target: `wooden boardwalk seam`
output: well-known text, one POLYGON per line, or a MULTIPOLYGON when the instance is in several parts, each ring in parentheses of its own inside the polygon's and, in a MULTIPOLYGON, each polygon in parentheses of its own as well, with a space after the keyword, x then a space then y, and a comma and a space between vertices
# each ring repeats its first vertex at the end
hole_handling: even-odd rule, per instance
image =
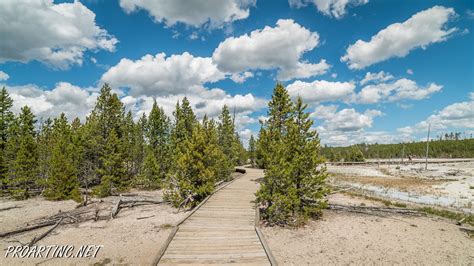
POLYGON ((256 227, 255 193, 259 186, 254 180, 263 176, 263 170, 247 169, 247 173, 216 192, 210 197, 172 232, 168 241, 161 252, 162 254, 158 259, 158 265, 179 265, 186 264, 201 265, 208 264, 269 265, 276 264, 263 238, 256 227))

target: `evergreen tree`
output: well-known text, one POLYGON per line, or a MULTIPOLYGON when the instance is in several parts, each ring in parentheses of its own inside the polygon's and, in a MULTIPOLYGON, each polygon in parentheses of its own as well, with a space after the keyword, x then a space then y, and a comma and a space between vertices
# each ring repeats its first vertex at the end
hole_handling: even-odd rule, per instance
POLYGON ((220 122, 218 126, 218 137, 219 145, 224 154, 225 159, 222 163, 222 168, 227 172, 224 176, 230 177, 230 175, 233 170, 234 165, 236 165, 238 159, 237 152, 237 148, 235 136, 234 132, 235 132, 233 120, 230 115, 228 107, 225 104, 219 117, 220 122))
POLYGON ((38 168, 39 174, 38 185, 43 188, 45 187, 49 176, 50 170, 50 164, 53 140, 52 131, 52 127, 53 121, 49 118, 48 118, 41 123, 37 138, 38 152, 38 168))
POLYGON ((327 191, 324 183, 326 178, 325 169, 319 166, 323 161, 319 154, 319 139, 316 132, 311 130, 312 122, 309 118, 309 114, 305 113, 306 106, 299 97, 294 107, 287 102, 286 92, 285 88, 277 88, 269 105, 269 117, 264 130, 265 137, 274 136, 274 138, 266 139, 265 163, 266 167, 265 174, 262 185, 257 193, 257 199, 263 207, 262 212, 262 217, 272 224, 285 224, 296 225, 304 222, 307 217, 317 215, 325 205, 324 197, 327 191))
POLYGON ((265 168, 269 159, 268 156, 275 153, 276 151, 269 150, 276 145, 271 145, 275 142, 279 142, 286 133, 286 129, 287 121, 292 118, 292 103, 288 92, 282 84, 277 83, 272 95, 272 97, 268 105, 268 120, 263 123, 259 137, 259 142, 257 146, 258 162, 260 168, 265 168))
POLYGON ((0 93, 0 187, 3 191, 6 187, 7 180, 8 164, 6 156, 6 149, 8 138, 8 134, 9 128, 14 119, 14 116, 11 110, 12 104, 13 106, 13 101, 10 97, 5 87, 3 87, 0 93))
POLYGON ((52 135, 54 139, 52 146, 52 150, 50 162, 50 169, 49 177, 47 181, 47 188, 44 194, 47 199, 56 200, 63 200, 72 199, 80 203, 81 199, 79 188, 79 182, 77 176, 77 170, 74 159, 74 154, 75 150, 73 140, 73 136, 71 128, 63 112, 59 118, 55 118, 53 126, 52 135))
POLYGON ((163 109, 159 107, 155 101, 153 105, 152 109, 150 113, 147 125, 147 135, 150 147, 152 154, 148 154, 147 157, 154 156, 154 159, 148 158, 151 167, 159 167, 152 171, 148 171, 149 173, 153 172, 158 175, 154 179, 160 182, 160 183, 164 181, 171 167, 171 154, 170 131, 170 122, 163 109), (155 166, 155 165, 152 161, 154 161, 158 164, 155 166))
POLYGON ((125 156, 124 158, 123 144, 115 130, 109 132, 106 144, 105 142, 103 153, 100 158, 102 163, 102 167, 98 169, 98 173, 101 177, 101 182, 99 188, 98 186, 96 192, 98 196, 103 197, 111 195, 114 192, 123 190, 127 185, 127 180, 123 178, 126 176, 126 169, 124 166, 125 156))
POLYGON ((95 107, 88 122, 90 122, 88 135, 92 138, 89 142, 92 146, 87 147, 96 151, 88 151, 92 158, 97 157, 98 161, 92 161, 97 172, 97 175, 100 181, 100 185, 95 191, 102 197, 110 195, 116 189, 122 190, 131 178, 128 176, 125 163, 126 155, 124 151, 127 141, 124 128, 125 120, 124 108, 116 93, 112 93, 112 91, 108 84, 103 84, 95 107))
POLYGON ((38 176, 38 161, 37 146, 35 138, 36 136, 34 125, 36 121, 34 115, 28 106, 24 106, 21 110, 18 120, 18 134, 14 138, 18 138, 17 142, 18 146, 15 154, 13 154, 14 159, 10 162, 11 169, 9 173, 10 190, 13 196, 18 199, 24 199, 30 197, 30 190, 35 188, 38 176))
POLYGON ((183 140, 182 149, 179 157, 177 157, 175 170, 172 175, 168 180, 165 196, 167 200, 171 201, 173 205, 177 207, 181 205, 192 207, 202 200, 212 192, 217 178, 218 173, 215 169, 215 163, 220 155, 218 152, 219 150, 216 145, 210 145, 202 125, 195 123, 193 129, 191 138, 183 140))
POLYGON ((252 134, 249 140, 248 157, 249 157, 251 166, 254 167, 256 166, 256 142, 253 136, 252 134))

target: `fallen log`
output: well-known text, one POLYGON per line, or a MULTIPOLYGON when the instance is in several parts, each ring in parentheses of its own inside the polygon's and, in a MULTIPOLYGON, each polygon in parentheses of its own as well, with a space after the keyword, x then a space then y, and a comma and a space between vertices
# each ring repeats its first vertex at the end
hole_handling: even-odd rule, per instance
POLYGON ((114 207, 111 212, 111 219, 112 219, 117 215, 120 210, 121 209, 127 207, 132 207, 141 205, 154 204, 161 204, 165 202, 163 201, 152 200, 142 199, 135 199, 131 200, 127 199, 125 200, 120 198, 114 207))
POLYGON ((34 225, 25 227, 23 228, 16 229, 8 232, 0 233, 0 237, 6 237, 12 235, 21 233, 37 229, 48 226, 53 225, 58 221, 56 220, 54 221, 50 221, 39 224, 34 225))
POLYGON ((474 235, 474 230, 473 228, 463 227, 459 227, 460 230, 464 232, 465 232, 470 235, 474 235))
POLYGON ((18 206, 11 206, 9 207, 1 208, 0 211, 4 211, 17 208, 21 208, 18 206))
POLYGON ((135 219, 140 220, 150 218, 155 217, 155 215, 152 215, 150 216, 138 217, 135 219))
POLYGON ((39 241, 45 237, 51 232, 59 226, 63 220, 63 218, 59 219, 56 224, 51 228, 39 236, 38 237, 34 237, 31 241, 28 246, 32 246, 39 241))
POLYGON ((340 211, 352 212, 356 213, 369 214, 391 213, 395 214, 412 215, 420 215, 421 213, 420 211, 412 209, 398 208, 375 207, 361 206, 346 205, 334 204, 328 204, 328 208, 331 210, 340 211))
POLYGON ((120 205, 122 201, 120 197, 116 204, 113 208, 111 212, 111 219, 113 219, 118 213, 120 209, 120 205))

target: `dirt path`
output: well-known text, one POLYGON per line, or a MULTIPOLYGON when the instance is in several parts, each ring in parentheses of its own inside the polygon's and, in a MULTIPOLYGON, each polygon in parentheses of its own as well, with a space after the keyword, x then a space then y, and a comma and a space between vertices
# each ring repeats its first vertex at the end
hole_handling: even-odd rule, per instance
POLYGON ((263 176, 263 170, 247 169, 247 173, 226 187, 220 190, 215 194, 179 227, 178 231, 169 245, 158 265, 181 264, 225 264, 229 263, 261 265, 266 265, 270 264, 262 244, 255 230, 255 211, 254 194, 259 186, 254 180, 263 176))

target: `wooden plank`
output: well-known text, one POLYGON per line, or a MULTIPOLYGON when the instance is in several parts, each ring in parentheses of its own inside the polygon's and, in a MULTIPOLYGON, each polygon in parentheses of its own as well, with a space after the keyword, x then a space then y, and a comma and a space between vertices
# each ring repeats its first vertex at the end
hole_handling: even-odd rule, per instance
POLYGON ((258 187, 254 180, 262 175, 262 170, 248 169, 247 174, 216 192, 184 219, 180 223, 179 228, 159 261, 159 265, 206 264, 215 264, 270 265, 267 253, 255 227, 255 193, 258 187))

